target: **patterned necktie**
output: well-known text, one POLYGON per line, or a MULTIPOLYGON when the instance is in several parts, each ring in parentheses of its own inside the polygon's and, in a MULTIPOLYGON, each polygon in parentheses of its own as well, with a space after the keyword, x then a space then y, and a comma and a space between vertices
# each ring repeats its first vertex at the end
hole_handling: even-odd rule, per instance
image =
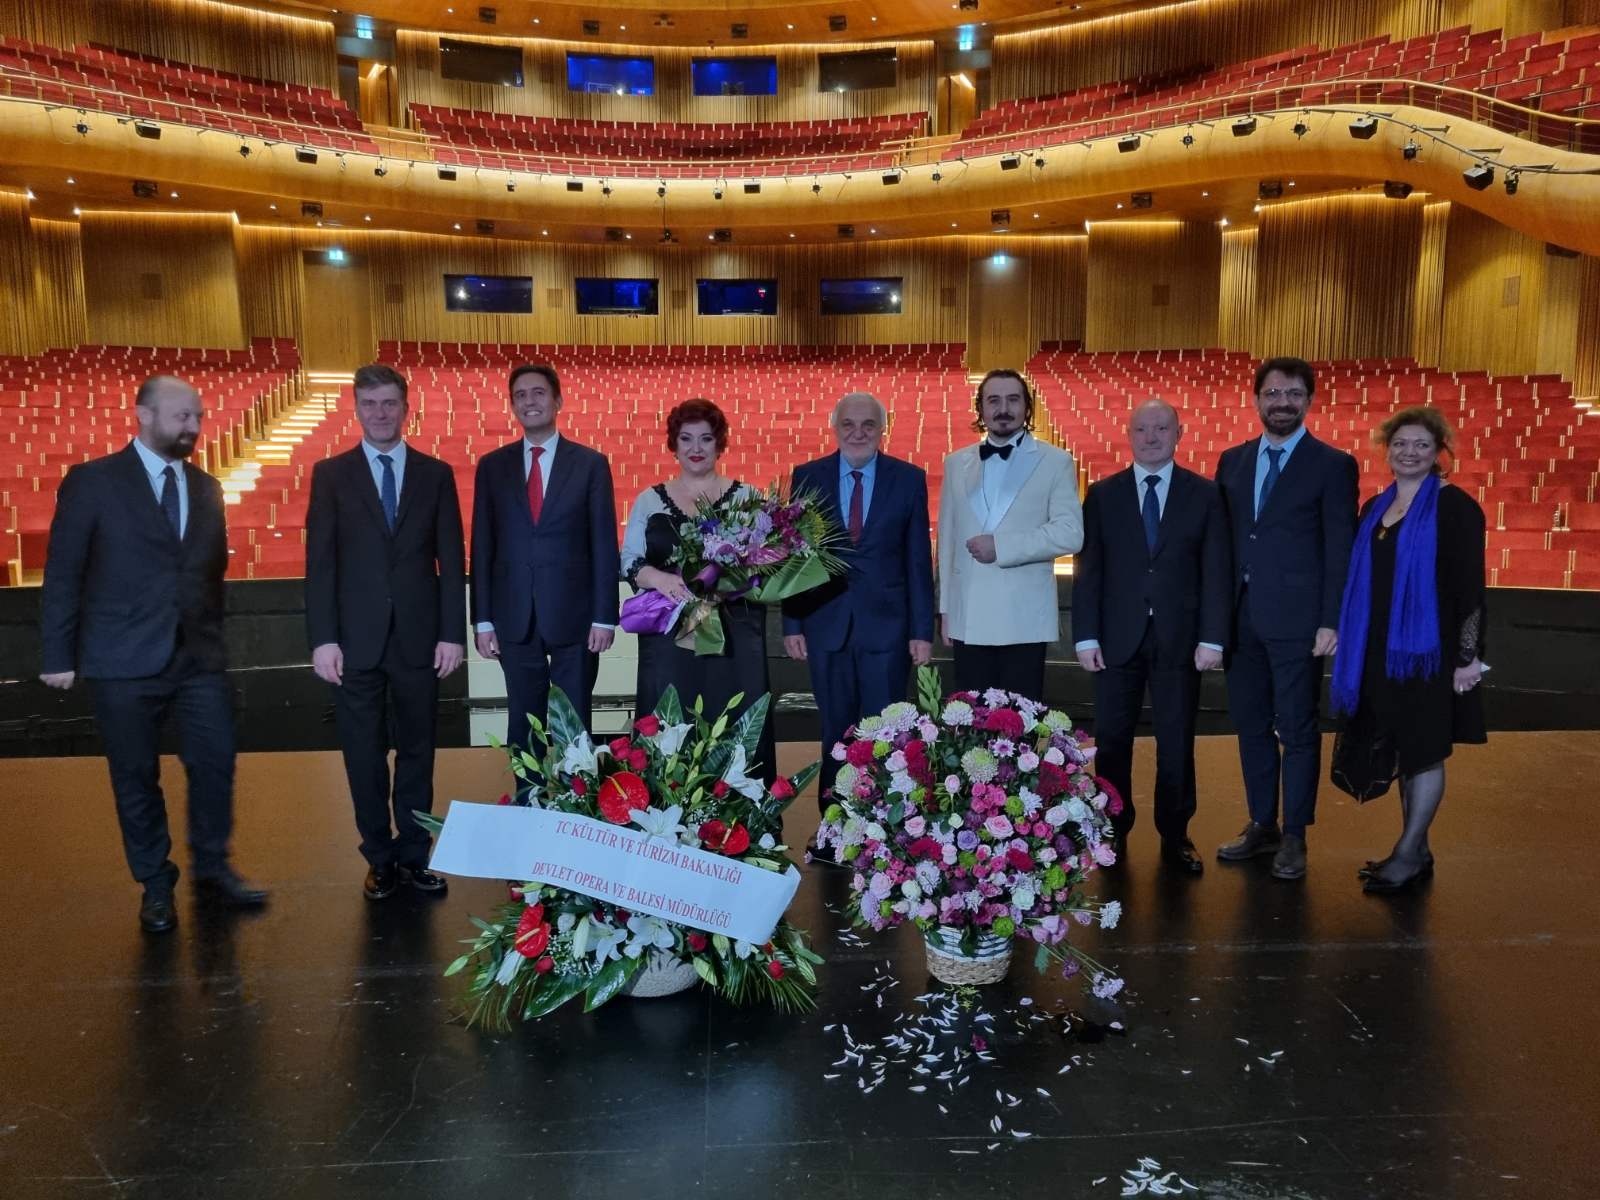
POLYGON ((849 508, 848 521, 848 531, 853 543, 859 543, 864 522, 863 509, 864 505, 863 494, 863 472, 859 470, 851 470, 850 475, 852 482, 852 491, 849 508))
POLYGON ((1147 549, 1153 554, 1158 538, 1161 515, 1156 488, 1160 480, 1158 475, 1151 474, 1145 477, 1146 490, 1142 505, 1142 513, 1147 549))
POLYGON ((1279 479, 1281 458, 1285 452, 1282 447, 1268 447, 1266 451, 1269 458, 1269 465, 1262 484, 1257 504, 1256 513, 1258 519, 1265 507, 1271 492, 1279 479))
POLYGON ((175 536, 182 538, 182 524, 180 504, 175 468, 171 465, 167 465, 162 472, 163 483, 160 495, 160 505, 175 536))
POLYGON ((543 482, 540 461, 544 447, 532 447, 531 458, 527 481, 528 500, 531 519, 536 525, 541 517, 543 498, 543 482))
POLYGON ((380 492, 382 507, 388 529, 393 532, 396 526, 397 510, 398 505, 396 479, 391 456, 387 454, 379 454, 376 458, 382 469, 380 492))

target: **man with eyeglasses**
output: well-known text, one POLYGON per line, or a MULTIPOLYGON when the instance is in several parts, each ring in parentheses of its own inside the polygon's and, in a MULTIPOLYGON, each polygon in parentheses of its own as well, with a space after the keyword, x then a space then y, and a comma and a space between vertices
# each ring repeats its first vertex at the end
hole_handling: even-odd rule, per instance
POLYGON ((1303 424, 1316 389, 1313 368, 1300 358, 1280 357, 1263 361, 1254 378, 1255 403, 1264 432, 1222 454, 1216 475, 1232 533, 1235 607, 1232 643, 1226 664, 1230 709, 1236 728, 1250 820, 1238 837, 1217 850, 1223 862, 1273 855, 1273 877, 1299 880, 1306 872, 1306 829, 1312 823, 1320 772, 1319 701, 1323 659, 1335 654, 1340 607, 1356 523, 1359 471, 1355 458, 1312 437, 1303 424))

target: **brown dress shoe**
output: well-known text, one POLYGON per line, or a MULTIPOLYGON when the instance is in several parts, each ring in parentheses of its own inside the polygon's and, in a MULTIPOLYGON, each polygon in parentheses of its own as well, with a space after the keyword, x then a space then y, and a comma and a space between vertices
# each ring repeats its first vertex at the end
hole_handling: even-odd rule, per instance
POLYGON ((1288 880, 1297 880, 1305 877, 1307 866, 1307 853, 1305 839, 1295 835, 1284 835, 1280 847, 1275 855, 1271 871, 1272 877, 1288 880))
POLYGON ((1217 856, 1220 861, 1243 861, 1257 856, 1277 853, 1281 844, 1280 834, 1276 826, 1263 825, 1251 820, 1236 839, 1218 848, 1217 856))

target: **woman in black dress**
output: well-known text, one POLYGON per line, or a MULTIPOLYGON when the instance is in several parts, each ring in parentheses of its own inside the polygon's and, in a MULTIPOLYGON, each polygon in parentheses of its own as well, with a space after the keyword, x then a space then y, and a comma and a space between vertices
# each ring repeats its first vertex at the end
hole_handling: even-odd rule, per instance
MULTIPOLYGON (((690 589, 669 561, 680 540, 680 526, 693 520, 702 504, 718 505, 750 493, 749 487, 720 475, 717 464, 728 443, 728 420, 711 401, 698 399, 681 402, 667 416, 667 442, 679 464, 678 476, 640 492, 630 512, 620 557, 624 577, 638 590, 655 590, 676 601, 690 600, 690 589)), ((714 720, 737 693, 744 696, 733 720, 770 691, 767 657, 765 605, 734 599, 718 606, 725 633, 725 649, 721 655, 700 655, 678 646, 670 634, 640 634, 636 695, 637 712, 651 712, 669 685, 675 688, 686 710, 700 697, 706 718, 714 720)), ((771 784, 777 776, 772 715, 768 713, 755 762, 746 765, 747 774, 771 784)))
POLYGON ((1480 684, 1485 630, 1485 517, 1477 502, 1461 490, 1442 482, 1439 455, 1452 451, 1452 431, 1442 415, 1430 407, 1403 409, 1383 423, 1374 439, 1387 450, 1394 485, 1363 506, 1340 627, 1339 656, 1352 652, 1359 660, 1334 663, 1334 706, 1349 711, 1352 688, 1360 688, 1345 734, 1359 743, 1391 738, 1397 751, 1403 830, 1391 854, 1361 871, 1366 892, 1395 892, 1433 874, 1433 860, 1427 834, 1445 789, 1444 761, 1456 743, 1486 742, 1480 684), (1365 590, 1366 641, 1346 641, 1347 626, 1365 590))

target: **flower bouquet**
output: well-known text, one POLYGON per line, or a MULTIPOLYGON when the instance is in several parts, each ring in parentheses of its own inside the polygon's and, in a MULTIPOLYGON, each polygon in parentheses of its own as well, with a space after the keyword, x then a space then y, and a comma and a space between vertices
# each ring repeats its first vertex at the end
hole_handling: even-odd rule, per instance
POLYGON ((835 552, 841 537, 814 494, 799 493, 786 499, 776 485, 766 493, 750 491, 717 503, 703 500, 695 517, 680 526, 678 544, 669 564, 680 572, 695 599, 680 604, 654 591, 644 591, 628 599, 622 606, 621 625, 628 632, 653 634, 672 633, 678 645, 702 655, 722 654, 726 635, 717 605, 736 598, 771 605, 819 586, 846 568, 835 552))
MULTIPOLYGON (((519 804, 588 819, 568 823, 631 845, 642 859, 686 861, 692 870, 739 874, 724 859, 759 873, 792 874, 782 842, 782 812, 818 771, 817 763, 768 787, 747 773, 770 702, 763 696, 729 727, 739 696, 714 720, 702 713, 699 702, 687 713, 670 687, 654 711, 636 721, 629 735, 595 746, 570 701, 556 688, 550 694, 548 731, 535 720, 532 733, 541 753, 508 750, 520 788, 500 804, 519 804)), ((659 996, 703 981, 732 1002, 763 1000, 786 1012, 814 1006, 815 966, 824 960, 809 949, 803 933, 780 919, 760 943, 731 937, 621 904, 580 875, 569 888, 535 881, 512 887, 511 900, 491 919, 471 918, 480 932, 444 974, 471 973, 464 1013, 467 1023, 507 1029, 514 1020, 541 1017, 581 994, 587 1012, 624 992, 659 996)), ((680 905, 667 897, 654 897, 655 907, 680 905)))
POLYGON ((958 692, 942 700, 938 672, 926 666, 918 672, 918 703, 896 703, 852 728, 832 752, 839 765, 817 840, 852 870, 850 911, 857 924, 881 931, 911 920, 925 934, 932 973, 947 983, 993 982, 1005 974, 1014 938, 1033 942, 1037 970, 1057 961, 1068 978, 1083 971, 1095 995, 1107 999, 1121 990, 1123 980, 1067 940, 1072 922, 1113 927, 1121 914, 1118 902, 1098 903, 1080 890, 1090 872, 1115 862, 1110 816, 1121 810, 1121 800, 1107 795, 1089 768, 1092 752, 1081 745, 1067 715, 1008 691, 958 692))

